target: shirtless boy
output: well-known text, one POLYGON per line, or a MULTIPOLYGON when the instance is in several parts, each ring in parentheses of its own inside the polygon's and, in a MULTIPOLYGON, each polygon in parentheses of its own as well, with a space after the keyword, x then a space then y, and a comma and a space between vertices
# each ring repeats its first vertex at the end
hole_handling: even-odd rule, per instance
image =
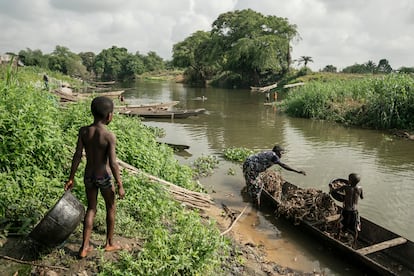
POLYGON ((359 215, 357 210, 357 206, 359 198, 363 199, 363 191, 361 187, 356 185, 361 181, 359 175, 354 173, 349 174, 348 184, 335 189, 335 191, 344 191, 345 193, 344 205, 342 211, 341 226, 338 232, 338 237, 340 237, 341 231, 346 231, 348 230, 354 234, 354 244, 355 246, 358 235, 358 231, 360 231, 360 222, 359 215))
POLYGON ((119 168, 116 159, 116 138, 114 134, 107 130, 106 126, 111 122, 113 115, 113 103, 111 99, 104 97, 95 97, 91 104, 91 111, 94 117, 94 122, 88 126, 84 126, 80 128, 75 152, 73 157, 70 175, 65 187, 65 191, 73 188, 75 174, 82 157, 83 149, 85 149, 87 163, 84 173, 84 181, 88 207, 84 219, 83 240, 82 245, 79 251, 79 257, 84 258, 93 248, 90 244, 90 240, 93 224, 97 209, 97 198, 99 189, 106 205, 107 234, 105 247, 105 251, 112 251, 122 249, 119 245, 114 244, 113 238, 114 232, 116 206, 115 201, 115 188, 112 183, 109 171, 111 171, 118 186, 118 190, 119 198, 122 199, 125 194, 123 187, 119 168))

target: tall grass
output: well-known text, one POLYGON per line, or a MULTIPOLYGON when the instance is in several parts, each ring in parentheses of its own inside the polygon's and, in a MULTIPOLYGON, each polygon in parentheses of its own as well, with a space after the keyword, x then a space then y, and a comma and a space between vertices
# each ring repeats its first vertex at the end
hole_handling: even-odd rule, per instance
POLYGON ((304 86, 290 90, 288 95, 282 104, 282 110, 292 116, 327 120, 331 120, 343 123, 368 127, 386 129, 414 129, 414 77, 404 74, 392 74, 381 77, 370 77, 358 79, 340 80, 333 80, 324 82, 316 81, 309 82, 304 86))

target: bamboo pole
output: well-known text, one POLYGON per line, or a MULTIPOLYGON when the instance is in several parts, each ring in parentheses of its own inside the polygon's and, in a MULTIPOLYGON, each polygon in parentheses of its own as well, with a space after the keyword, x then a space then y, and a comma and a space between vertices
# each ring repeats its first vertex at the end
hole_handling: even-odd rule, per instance
POLYGON ((214 203, 210 196, 207 194, 189 190, 182 187, 176 185, 170 182, 147 173, 142 171, 135 167, 123 161, 118 159, 117 161, 120 166, 128 171, 133 174, 139 174, 143 175, 152 181, 160 183, 165 185, 167 190, 170 192, 174 199, 181 202, 189 207, 201 209, 205 210, 209 208, 214 203))

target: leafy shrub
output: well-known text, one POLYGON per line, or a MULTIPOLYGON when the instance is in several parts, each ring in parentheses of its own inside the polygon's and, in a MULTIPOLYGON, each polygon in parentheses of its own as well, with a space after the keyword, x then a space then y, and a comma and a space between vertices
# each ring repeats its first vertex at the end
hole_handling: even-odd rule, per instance
POLYGON ((248 156, 252 155, 254 153, 253 151, 246 148, 236 148, 232 147, 234 148, 228 148, 224 149, 223 153, 225 158, 228 160, 239 162, 244 162, 248 156))

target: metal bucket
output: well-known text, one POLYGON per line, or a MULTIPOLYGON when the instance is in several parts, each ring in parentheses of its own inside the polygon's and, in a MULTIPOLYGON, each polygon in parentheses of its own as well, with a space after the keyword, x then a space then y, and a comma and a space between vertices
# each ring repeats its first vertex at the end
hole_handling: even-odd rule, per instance
POLYGON ((340 178, 335 178, 337 179, 332 179, 329 184, 330 191, 329 194, 336 200, 340 202, 344 202, 345 198, 345 193, 343 192, 334 191, 332 188, 334 186, 338 187, 346 185, 348 185, 348 180, 340 178))
POLYGON ((44 245, 51 246, 55 246, 60 244, 65 241, 76 228, 79 225, 85 214, 85 210, 82 204, 70 191, 66 191, 60 199, 55 205, 34 228, 29 235, 29 237, 44 245))

